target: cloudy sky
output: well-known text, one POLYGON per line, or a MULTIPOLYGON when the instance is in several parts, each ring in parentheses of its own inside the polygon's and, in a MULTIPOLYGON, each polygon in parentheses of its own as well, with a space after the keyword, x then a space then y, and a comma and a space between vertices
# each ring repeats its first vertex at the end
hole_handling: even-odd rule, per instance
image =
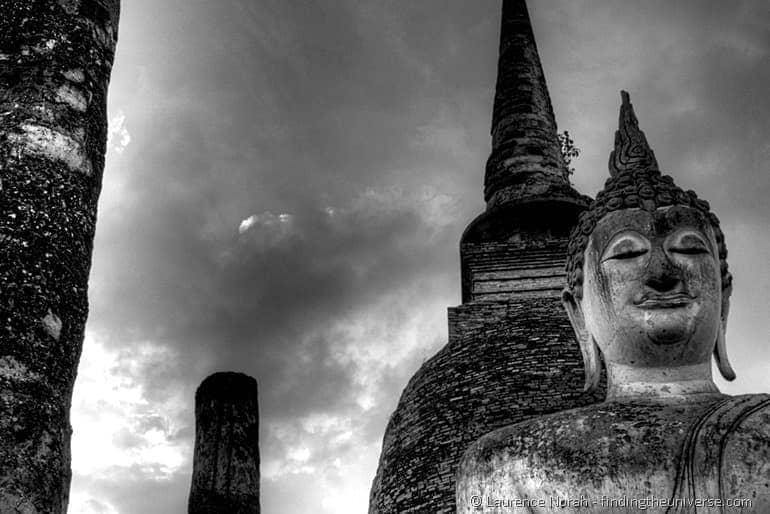
MULTIPOLYGON (((116 64, 110 89, 110 138, 90 285, 91 311, 73 405, 73 476, 71 513, 145 514, 185 512, 191 474, 194 390, 204 377, 217 370, 239 370, 259 379, 260 395, 263 511, 267 513, 364 513, 386 423, 408 378, 447 341, 446 307, 460 303, 458 242, 464 226, 482 210, 483 167, 490 148, 489 130, 499 31, 500 1, 432 0, 325 0, 124 0, 116 64)), ((530 10, 560 130, 568 130, 581 150, 573 180, 580 191, 594 195, 606 177, 621 88, 629 90, 642 125, 663 169, 710 201, 725 227, 735 285, 727 345, 739 379, 722 389, 732 392, 770 391, 768 233, 770 222, 770 8, 766 1, 698 1, 536 0, 530 10)))

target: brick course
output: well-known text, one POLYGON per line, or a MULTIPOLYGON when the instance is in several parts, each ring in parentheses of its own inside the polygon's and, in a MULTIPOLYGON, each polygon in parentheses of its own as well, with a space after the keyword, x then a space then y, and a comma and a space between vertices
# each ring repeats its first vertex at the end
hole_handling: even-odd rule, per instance
POLYGON ((401 513, 420 512, 453 513, 455 509, 455 473, 460 457, 470 443, 492 430, 535 416, 600 401, 603 393, 582 393, 584 377, 581 355, 557 293, 546 296, 513 298, 503 301, 474 302, 449 309, 449 343, 418 370, 406 387, 387 427, 379 466, 370 497, 370 513, 401 513))

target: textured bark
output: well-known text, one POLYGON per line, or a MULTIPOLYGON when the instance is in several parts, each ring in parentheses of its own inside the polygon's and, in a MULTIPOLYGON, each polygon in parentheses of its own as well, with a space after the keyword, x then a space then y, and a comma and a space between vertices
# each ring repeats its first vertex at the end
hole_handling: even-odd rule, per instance
POLYGON ((212 374, 202 382, 196 393, 196 434, 192 483, 188 507, 189 514, 260 514, 259 494, 260 465, 258 432, 259 428, 258 401, 258 390, 256 380, 244 374, 228 372, 212 374))
POLYGON ((119 0, 0 0, 0 513, 66 513, 70 480, 70 410, 72 389, 81 351, 87 312, 87 285, 106 141, 106 96, 117 36, 119 0))

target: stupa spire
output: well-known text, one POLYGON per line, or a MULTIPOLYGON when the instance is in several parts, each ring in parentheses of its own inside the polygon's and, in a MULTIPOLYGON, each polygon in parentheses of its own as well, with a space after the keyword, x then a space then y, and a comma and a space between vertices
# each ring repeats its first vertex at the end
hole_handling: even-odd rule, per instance
POLYGON ((489 209, 513 202, 519 203, 552 197, 580 197, 569 185, 565 164, 560 149, 555 119, 525 0, 503 0, 498 69, 492 124, 492 151, 486 166, 484 195, 489 209))

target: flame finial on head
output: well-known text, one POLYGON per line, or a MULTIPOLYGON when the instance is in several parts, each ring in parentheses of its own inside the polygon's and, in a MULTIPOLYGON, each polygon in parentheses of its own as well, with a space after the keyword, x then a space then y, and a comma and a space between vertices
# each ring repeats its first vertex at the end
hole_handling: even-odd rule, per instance
POLYGON ((708 202, 699 199, 694 191, 685 191, 676 185, 672 177, 662 174, 658 167, 657 161, 643 133, 640 129, 627 92, 621 91, 622 103, 620 110, 619 125, 615 138, 615 147, 610 156, 609 166, 611 175, 588 209, 580 214, 578 221, 570 236, 567 259, 567 286, 579 299, 582 295, 583 254, 587 246, 589 237, 599 220, 609 212, 630 208, 638 208, 653 211, 661 207, 676 205, 691 207, 703 213, 712 224, 718 248, 722 277, 722 288, 729 288, 732 281, 726 262, 727 252, 718 218, 711 211, 708 202))
POLYGON ((650 147, 643 132, 639 129, 638 122, 631 103, 629 93, 621 90, 622 103, 619 118, 619 127, 615 134, 615 149, 610 153, 609 168, 610 175, 614 176, 625 171, 630 171, 640 169, 652 171, 659 171, 658 165, 654 153, 650 147))

